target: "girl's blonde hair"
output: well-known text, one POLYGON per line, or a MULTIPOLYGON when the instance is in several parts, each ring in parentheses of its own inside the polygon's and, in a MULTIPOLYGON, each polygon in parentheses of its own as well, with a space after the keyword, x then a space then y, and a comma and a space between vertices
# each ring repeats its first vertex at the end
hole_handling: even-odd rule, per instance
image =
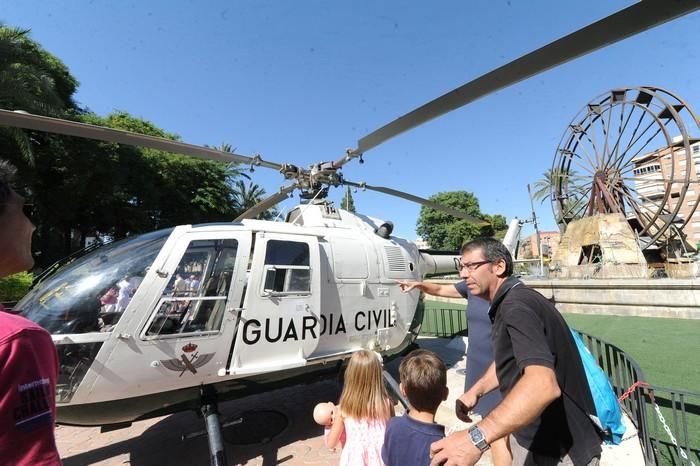
POLYGON ((341 410, 344 416, 360 419, 388 419, 389 415, 388 404, 388 395, 383 382, 381 362, 375 353, 367 350, 360 350, 353 354, 346 369, 344 385, 339 404, 341 410))

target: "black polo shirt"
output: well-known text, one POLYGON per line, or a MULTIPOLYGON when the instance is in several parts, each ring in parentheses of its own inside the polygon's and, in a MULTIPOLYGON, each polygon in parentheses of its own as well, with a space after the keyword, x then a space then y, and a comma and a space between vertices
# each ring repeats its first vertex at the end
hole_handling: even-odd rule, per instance
POLYGON ((601 440, 586 413, 595 413, 593 401, 578 351, 566 323, 554 305, 540 294, 526 286, 516 278, 510 277, 499 288, 488 313, 493 323, 492 336, 497 375, 501 392, 505 397, 521 377, 525 368, 530 365, 539 365, 553 369, 563 395, 550 404, 536 420, 514 434, 519 443, 538 456, 562 458, 568 453, 575 465, 586 465, 592 458, 601 455, 601 440))

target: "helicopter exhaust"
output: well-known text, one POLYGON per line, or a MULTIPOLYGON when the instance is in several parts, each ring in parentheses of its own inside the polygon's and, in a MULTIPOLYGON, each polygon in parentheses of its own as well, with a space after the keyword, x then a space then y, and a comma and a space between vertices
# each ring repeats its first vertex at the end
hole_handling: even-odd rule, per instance
POLYGON ((457 263, 460 257, 458 252, 429 251, 421 250, 420 253, 420 265, 423 276, 440 275, 458 272, 457 263))

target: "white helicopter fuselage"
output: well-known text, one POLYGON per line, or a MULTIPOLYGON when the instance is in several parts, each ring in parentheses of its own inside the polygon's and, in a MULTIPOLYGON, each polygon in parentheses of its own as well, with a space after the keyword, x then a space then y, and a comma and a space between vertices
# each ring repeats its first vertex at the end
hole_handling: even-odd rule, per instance
POLYGON ((134 247, 135 256, 122 259, 132 265, 115 264, 106 253, 71 269, 87 271, 60 274, 37 287, 17 307, 36 321, 40 312, 54 316, 49 326, 61 360, 61 374, 58 386, 58 422, 91 425, 122 423, 180 409, 183 403, 191 402, 200 386, 213 386, 219 392, 239 392, 271 380, 280 382, 291 376, 307 377, 313 372, 339 368, 354 351, 364 347, 388 355, 400 352, 414 340, 421 323, 416 313, 420 293, 402 293, 395 282, 455 268, 451 259, 425 261, 413 242, 375 233, 381 222, 337 209, 324 203, 299 206, 288 215, 288 222, 248 220, 238 223, 178 226, 164 236, 150 257, 134 247), (111 288, 117 290, 123 307, 100 298, 111 288), (95 263, 119 272, 105 280, 95 263), (193 277, 187 289, 183 284, 187 273, 193 277), (70 317, 80 307, 80 317, 70 317))

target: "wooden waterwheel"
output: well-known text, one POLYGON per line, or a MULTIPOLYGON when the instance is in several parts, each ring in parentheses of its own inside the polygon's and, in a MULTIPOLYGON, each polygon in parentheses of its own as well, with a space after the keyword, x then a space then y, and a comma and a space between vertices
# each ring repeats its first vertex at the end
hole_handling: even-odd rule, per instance
POLYGON ((551 171, 551 198, 555 219, 564 227, 571 222, 595 214, 619 213, 626 217, 637 234, 641 249, 665 243, 671 234, 677 234, 690 221, 700 202, 700 190, 697 185, 700 171, 700 153, 692 154, 691 147, 699 139, 689 136, 700 128, 700 120, 690 107, 676 95, 666 90, 654 87, 614 89, 588 103, 569 124, 557 149, 551 171))

